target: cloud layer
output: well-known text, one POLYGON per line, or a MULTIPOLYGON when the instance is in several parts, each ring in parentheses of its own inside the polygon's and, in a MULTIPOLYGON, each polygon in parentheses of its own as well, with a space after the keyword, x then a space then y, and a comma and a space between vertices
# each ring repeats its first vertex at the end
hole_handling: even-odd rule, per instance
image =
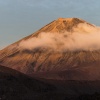
POLYGON ((67 32, 67 31, 63 33, 50 33, 52 32, 47 33, 43 32, 38 35, 38 37, 34 37, 27 39, 29 40, 24 40, 19 44, 19 48, 23 49, 22 50, 26 49, 29 50, 33 50, 39 48, 39 49, 42 48, 49 48, 55 51, 65 52, 66 51, 71 50, 69 51, 85 50, 99 50, 100 48, 100 28, 95 26, 94 27, 90 25, 83 23, 85 24, 79 24, 77 28, 74 28, 74 32, 67 32))

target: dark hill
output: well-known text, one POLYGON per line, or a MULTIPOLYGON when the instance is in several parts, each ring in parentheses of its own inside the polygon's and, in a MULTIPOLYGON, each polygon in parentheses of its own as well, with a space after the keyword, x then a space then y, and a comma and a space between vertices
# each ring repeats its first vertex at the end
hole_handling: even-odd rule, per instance
POLYGON ((0 100, 34 100, 32 99, 37 100, 36 98, 39 98, 40 95, 40 98, 42 94, 44 95, 49 93, 51 92, 55 92, 56 90, 56 88, 52 85, 45 83, 29 77, 21 73, 9 68, 2 66, 0 66, 0 100))

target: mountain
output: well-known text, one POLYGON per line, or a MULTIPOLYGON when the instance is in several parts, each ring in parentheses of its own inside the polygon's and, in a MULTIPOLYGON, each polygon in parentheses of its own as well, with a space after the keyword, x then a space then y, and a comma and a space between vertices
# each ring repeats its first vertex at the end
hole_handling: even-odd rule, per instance
POLYGON ((100 78, 100 51, 98 48, 91 44, 91 40, 87 42, 92 33, 92 37, 95 36, 95 31, 99 29, 95 26, 83 20, 76 18, 60 18, 48 24, 36 32, 31 35, 24 38, 12 44, 0 51, 0 64, 16 70, 21 72, 32 77, 34 76, 36 77, 48 79, 65 80, 99 80, 100 78))

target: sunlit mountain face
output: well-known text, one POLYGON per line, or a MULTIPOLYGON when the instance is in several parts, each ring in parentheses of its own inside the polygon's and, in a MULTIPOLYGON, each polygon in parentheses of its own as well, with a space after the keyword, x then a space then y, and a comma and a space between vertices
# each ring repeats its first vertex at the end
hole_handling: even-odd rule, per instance
POLYGON ((36 32, 31 35, 24 38, 12 44, 0 51, 0 64, 16 70, 30 76, 35 77, 48 79, 63 80, 100 80, 100 32, 100 28, 89 23, 83 20, 76 18, 60 18, 48 24, 36 32))

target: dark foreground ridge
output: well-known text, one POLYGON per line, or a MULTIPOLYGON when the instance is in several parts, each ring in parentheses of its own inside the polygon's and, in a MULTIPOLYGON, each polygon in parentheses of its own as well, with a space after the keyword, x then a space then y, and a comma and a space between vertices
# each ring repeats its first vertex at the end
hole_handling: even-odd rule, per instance
POLYGON ((37 79, 29 77, 21 73, 6 67, 2 66, 0 66, 0 100, 99 100, 100 96, 99 94, 100 92, 100 81, 71 81, 73 80, 67 81, 61 80, 59 81, 55 80, 37 79), (95 99, 90 99, 93 98, 95 99))
POLYGON ((56 90, 56 88, 52 85, 45 83, 29 77, 21 73, 6 67, 2 66, 0 66, 0 100, 34 100, 32 99, 37 100, 36 98, 39 98, 40 95, 40 98, 42 94, 44 95, 50 92, 52 92, 56 90))

